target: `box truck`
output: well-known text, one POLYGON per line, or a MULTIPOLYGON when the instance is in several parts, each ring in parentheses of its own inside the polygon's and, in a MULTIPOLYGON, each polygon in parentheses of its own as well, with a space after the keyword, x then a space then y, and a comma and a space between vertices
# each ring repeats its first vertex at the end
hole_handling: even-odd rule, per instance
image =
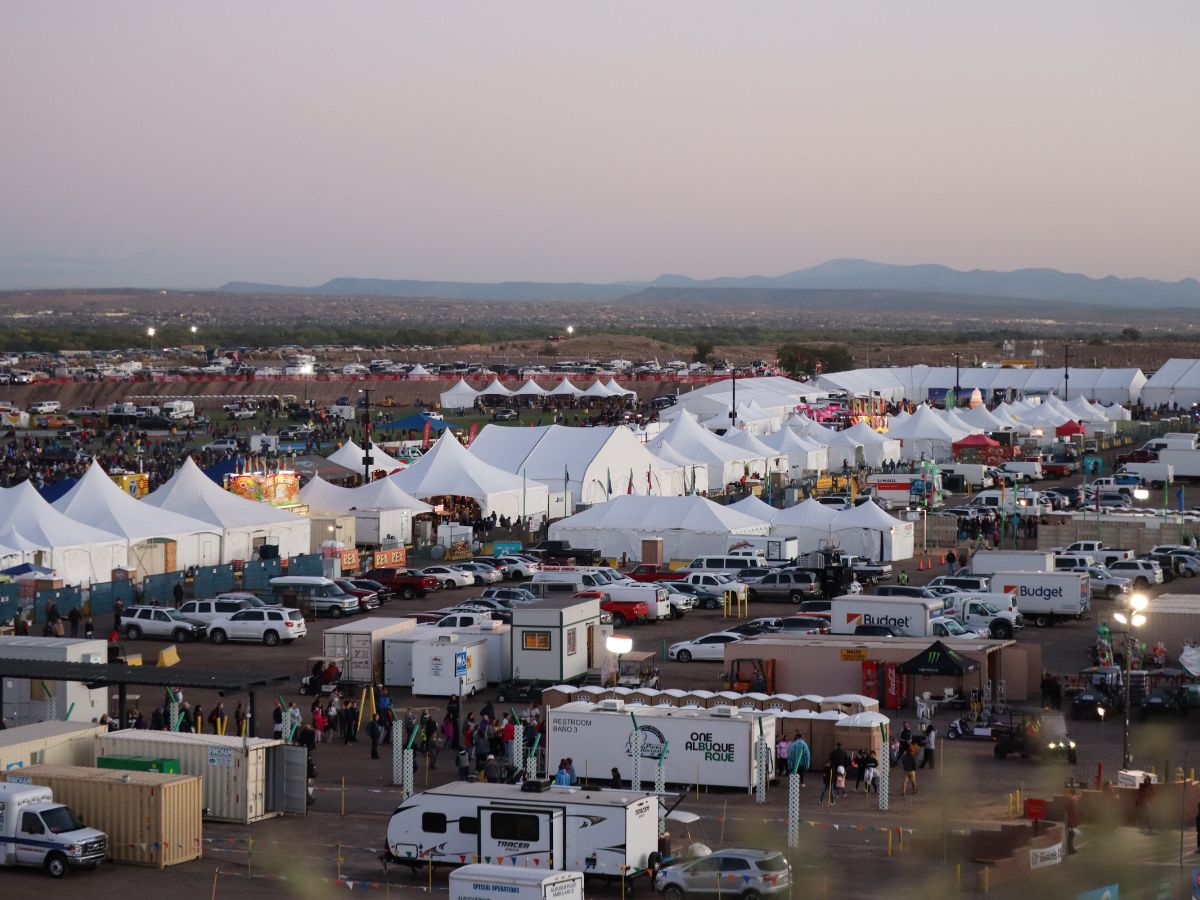
POLYGON ((1200 480, 1200 450, 1194 449, 1175 449, 1165 448, 1158 451, 1158 462, 1171 465, 1175 480, 1182 481, 1195 481, 1200 480))
POLYGON ((10 782, 0 783, 0 864, 7 866, 23 866, 42 867, 52 877, 61 878, 73 867, 96 867, 107 858, 108 838, 103 832, 85 826, 68 806, 55 802, 50 788, 10 782))
POLYGON ((1016 572, 1054 572, 1054 553, 1046 551, 1029 551, 979 550, 971 557, 970 564, 963 570, 975 575, 990 576, 999 571, 1016 572))
POLYGON ((383 665, 382 649, 384 638, 416 628, 416 618, 368 618, 329 628, 323 632, 323 652, 326 657, 339 658, 345 660, 341 667, 343 684, 360 685, 371 685, 379 682, 383 665))
POLYGON ((499 865, 471 864, 455 869, 449 876, 449 900, 569 900, 584 900, 584 877, 582 872, 531 870, 499 865))
POLYGON ((543 782, 526 782, 523 786, 491 783, 455 782, 406 797, 389 819, 387 830, 388 861, 409 864, 414 870, 431 865, 459 866, 491 858, 510 872, 563 869, 614 878, 646 872, 658 851, 659 796, 631 790, 613 791, 551 786, 543 782))
POLYGON ((831 634, 852 635, 860 628, 889 628, 898 635, 914 637, 929 637, 932 619, 943 615, 945 606, 941 599, 896 596, 888 597, 865 595, 847 595, 833 599, 831 606, 831 634))
POLYGON ((1006 572, 993 574, 992 591, 1010 596, 1014 604, 1024 617, 1039 627, 1043 627, 1070 619, 1084 619, 1090 614, 1090 581, 1087 572, 1062 571, 1050 573, 1006 572))
POLYGON ((632 770, 632 735, 635 721, 640 737, 640 770, 647 779, 652 777, 665 743, 669 743, 665 764, 665 781, 674 784, 696 784, 752 790, 760 777, 755 750, 761 729, 768 746, 774 747, 776 718, 773 714, 721 706, 708 709, 627 706, 617 699, 594 703, 583 701, 570 702, 546 712, 546 759, 573 758, 577 774, 606 782, 613 767, 628 778, 632 770))
POLYGON ((1119 475, 1132 475, 1138 477, 1142 483, 1156 489, 1163 487, 1174 482, 1175 474, 1172 464, 1160 461, 1156 462, 1126 463, 1114 474, 1119 475))

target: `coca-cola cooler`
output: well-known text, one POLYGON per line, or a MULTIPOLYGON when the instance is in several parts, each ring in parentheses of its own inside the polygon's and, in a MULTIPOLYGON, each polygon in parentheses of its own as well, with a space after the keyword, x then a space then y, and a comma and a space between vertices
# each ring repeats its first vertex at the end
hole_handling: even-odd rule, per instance
POLYGON ((902 709, 906 700, 906 677, 897 672, 897 663, 879 663, 880 677, 883 683, 883 693, 881 699, 885 709, 894 710, 902 709))
POLYGON ((861 694, 877 700, 881 699, 880 686, 880 662, 875 660, 864 660, 861 664, 861 694))

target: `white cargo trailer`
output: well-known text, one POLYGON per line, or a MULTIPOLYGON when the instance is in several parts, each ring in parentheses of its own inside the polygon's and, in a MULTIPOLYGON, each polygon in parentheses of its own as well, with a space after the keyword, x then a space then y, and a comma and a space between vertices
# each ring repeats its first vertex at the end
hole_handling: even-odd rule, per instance
POLYGON ((533 870, 500 865, 472 864, 453 870, 449 877, 449 900, 560 900, 584 900, 584 877, 582 872, 533 870))
POLYGON ((658 849, 659 821, 659 796, 630 790, 592 790, 552 786, 533 792, 523 786, 487 783, 454 782, 406 797, 392 815, 386 828, 389 860, 421 868, 433 864, 457 866, 490 859, 512 871, 565 869, 606 877, 630 877, 645 873, 658 849))
POLYGON ((463 639, 457 634, 443 634, 412 645, 412 692, 414 696, 446 696, 457 695, 468 697, 487 687, 486 669, 487 642, 482 639, 463 639))
POLYGON ((383 644, 383 673, 382 684, 387 687, 400 687, 411 688, 413 677, 413 647, 430 639, 428 629, 414 629, 385 637, 383 644))
POLYGON ((465 639, 480 638, 487 642, 486 668, 486 679, 489 684, 495 684, 509 680, 512 676, 511 635, 511 626, 493 619, 483 622, 476 626, 461 628, 456 632, 465 639))
POLYGON ((343 658, 342 671, 342 680, 351 684, 364 685, 378 683, 382 675, 382 647, 384 638, 416 628, 416 618, 365 618, 328 628, 323 633, 323 652, 327 657, 343 658))
MULTIPOLYGON (((617 699, 597 702, 578 701, 547 710, 546 760, 573 758, 577 776, 606 782, 615 767, 626 780, 632 775, 632 739, 635 717, 640 737, 641 777, 652 781, 664 745, 668 746, 665 762, 665 781, 674 784, 731 787, 753 790, 759 776, 756 747, 761 733, 769 749, 774 747, 776 715, 724 706, 709 709, 627 706, 617 699)), ((772 760, 764 777, 771 778, 772 760)))
POLYGON ((356 543, 375 546, 386 545, 390 546, 412 544, 412 511, 408 509, 390 508, 360 508, 353 510, 356 522, 356 543))

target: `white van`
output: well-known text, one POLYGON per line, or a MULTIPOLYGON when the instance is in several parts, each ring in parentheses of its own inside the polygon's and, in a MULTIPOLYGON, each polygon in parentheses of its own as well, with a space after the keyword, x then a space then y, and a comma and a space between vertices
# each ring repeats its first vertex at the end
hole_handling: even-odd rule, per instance
POLYGON ((318 576, 280 576, 270 580, 272 601, 285 607, 298 609, 314 618, 325 612, 334 619, 359 612, 360 608, 358 598, 345 592, 331 579, 318 576))
POLYGON ((162 403, 162 414, 171 419, 178 420, 192 418, 195 416, 195 408, 194 401, 188 400, 171 400, 162 403))
POLYGON ((1002 491, 997 488, 978 493, 966 504, 968 508, 978 508, 988 510, 1001 510, 1010 511, 1015 508, 1021 516, 1034 516, 1051 513, 1052 506, 1041 497, 1040 492, 1023 489, 1013 489, 1002 491))
POLYGON ((41 415, 56 413, 61 409, 61 403, 58 401, 40 401, 32 404, 29 409, 30 414, 41 415))
POLYGON ((1026 482, 1043 479, 1044 475, 1040 461, 1024 461, 1010 460, 1004 462, 999 468, 1001 472, 1009 474, 1021 481, 1026 482))
POLYGON ((745 569, 761 567, 763 563, 758 557, 749 555, 727 555, 723 556, 710 556, 693 559, 688 565, 680 570, 680 576, 695 572, 716 573, 734 575, 745 569))

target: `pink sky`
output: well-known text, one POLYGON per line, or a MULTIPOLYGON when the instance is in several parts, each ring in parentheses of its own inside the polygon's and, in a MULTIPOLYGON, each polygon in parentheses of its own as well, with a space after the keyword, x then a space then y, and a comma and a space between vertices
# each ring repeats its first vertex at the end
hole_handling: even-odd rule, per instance
POLYGON ((337 276, 608 281, 678 272, 697 276, 776 274, 841 256, 1002 269, 1044 265, 1071 271, 1173 279, 1200 274, 1195 223, 1200 203, 1200 3, 930 3, 670 2, 539 3, 117 2, 39 0, 0 6, 0 287, 79 285, 215 286, 232 279, 312 284, 337 276))

